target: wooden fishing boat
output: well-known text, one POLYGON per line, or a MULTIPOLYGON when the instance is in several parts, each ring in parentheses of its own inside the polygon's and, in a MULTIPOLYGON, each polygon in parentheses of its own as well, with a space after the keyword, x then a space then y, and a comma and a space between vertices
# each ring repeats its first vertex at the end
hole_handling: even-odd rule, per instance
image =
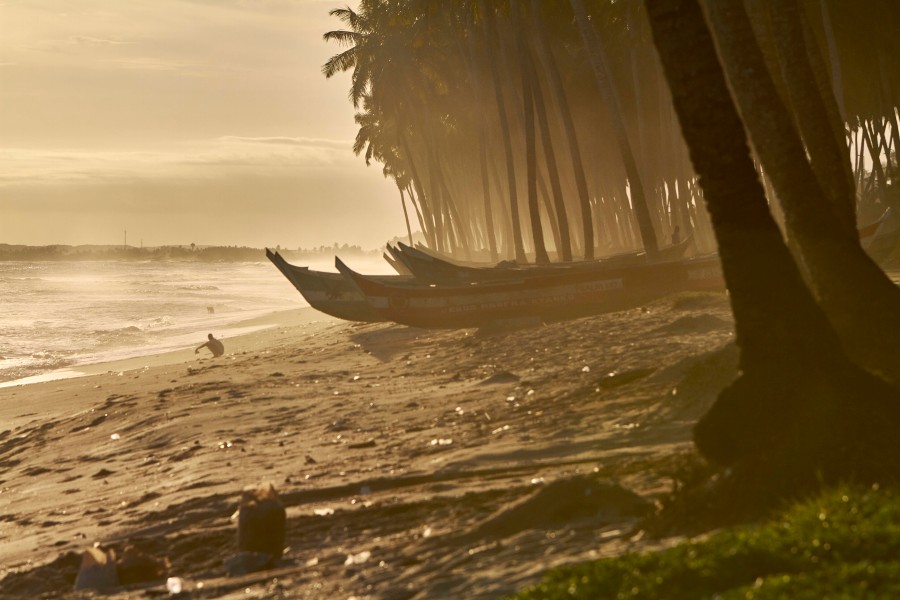
MULTIPOLYGON (((542 277, 548 274, 581 270, 592 270, 650 262, 645 252, 630 252, 595 260, 554 263, 539 265, 518 265, 513 262, 506 262, 493 266, 473 266, 455 261, 420 248, 411 247, 399 242, 397 248, 386 246, 393 260, 402 264, 421 282, 431 284, 448 284, 497 281, 513 278, 542 277)), ((661 262, 679 259, 683 257, 691 243, 690 237, 681 242, 661 250, 654 261, 661 262)))
POLYGON ((396 285, 356 273, 336 258, 337 269, 356 285, 370 307, 384 319, 412 326, 428 328, 450 328, 479 327, 503 321, 526 319, 546 322, 573 318, 632 307, 674 292, 692 290, 725 290, 718 255, 710 255, 694 259, 616 266, 600 269, 551 272, 536 276, 453 285, 405 286, 396 285))
POLYGON ((395 249, 390 244, 386 244, 386 251, 382 255, 385 261, 400 275, 408 276, 412 277, 413 276, 411 272, 402 260, 395 256, 394 255, 395 249))
MULTIPOLYGON (((368 304, 357 288, 341 274, 318 271, 288 263, 279 253, 266 249, 266 254, 269 259, 294 286, 312 307, 326 314, 346 320, 369 322, 381 321, 385 319, 368 304)), ((415 280, 410 277, 385 275, 381 276, 371 276, 373 280, 393 284, 399 286, 408 285, 415 280)))

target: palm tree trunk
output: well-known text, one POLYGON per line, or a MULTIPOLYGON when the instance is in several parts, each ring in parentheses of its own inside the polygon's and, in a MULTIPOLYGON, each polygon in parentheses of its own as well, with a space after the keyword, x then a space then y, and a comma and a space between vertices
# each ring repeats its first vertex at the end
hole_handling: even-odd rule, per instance
MULTIPOLYGON (((492 209, 488 165, 488 147, 487 124, 483 111, 476 111, 476 126, 478 130, 479 160, 485 231, 487 244, 490 252, 491 262, 496 263, 498 259, 496 234, 492 209)), ((464 59, 472 86, 475 98, 479 105, 487 104, 480 70, 476 67, 484 62, 477 56, 476 39, 474 34, 473 13, 469 11, 466 26, 468 33, 465 40, 460 42, 460 52, 464 59)))
POLYGON ((495 227, 491 205, 491 199, 487 150, 488 139, 485 133, 484 127, 480 127, 479 134, 480 143, 479 146, 479 159, 481 178, 484 209, 486 234, 492 263, 498 262, 498 251, 495 227))
POLYGON ((856 231, 848 232, 831 210, 821 210, 821 203, 827 198, 808 162, 805 149, 795 132, 789 112, 782 102, 769 76, 741 0, 707 0, 706 6, 716 34, 717 46, 731 86, 761 163, 770 176, 783 207, 788 232, 800 249, 817 297, 852 358, 860 364, 894 382, 900 383, 900 338, 887 332, 900 330, 900 291, 862 249, 856 231))
MULTIPOLYGON (((564 200, 557 161, 552 141, 547 109, 537 75, 533 60, 526 47, 526 55, 524 68, 532 85, 532 90, 536 116, 540 129, 545 164, 552 192, 553 205, 557 219, 559 239, 557 245, 557 251, 562 261, 568 262, 572 261, 572 251, 566 206, 564 200)), ((552 210, 548 207, 548 214, 553 214, 552 210)))
MULTIPOLYGON (((556 246, 557 254, 563 261, 568 262, 572 260, 572 242, 569 232, 569 223, 559 175, 559 168, 556 161, 556 153, 553 147, 553 140, 550 134, 550 124, 547 107, 534 64, 534 60, 528 47, 524 42, 524 38, 520 36, 523 41, 520 51, 522 56, 523 81, 527 77, 529 87, 534 101, 535 117, 540 127, 542 145, 544 152, 544 162, 550 182, 550 188, 553 193, 553 201, 552 208, 548 203, 547 210, 548 217, 556 213, 556 246)), ((527 31, 532 28, 522 28, 527 31)))
POLYGON ((833 29, 832 24, 831 17, 828 6, 828 0, 820 0, 820 6, 822 17, 824 30, 829 56, 829 62, 832 67, 831 78, 835 97, 840 114, 841 121, 846 122, 848 117, 845 105, 845 100, 841 64, 833 29))
POLYGON ((457 204, 447 185, 442 166, 446 161, 438 161, 436 165, 438 181, 447 210, 453 230, 456 231, 456 238, 458 246, 462 248, 464 255, 467 259, 471 259, 471 249, 470 232, 467 226, 468 220, 463 218, 459 211, 457 204))
POLYGON ((740 349, 741 376, 724 391, 693 432, 698 449, 716 463, 733 466, 731 484, 750 495, 730 499, 751 503, 771 497, 772 492, 790 492, 820 484, 819 476, 828 479, 862 473, 877 477, 879 468, 894 475, 900 450, 894 428, 900 425, 900 398, 895 390, 853 366, 842 353, 840 342, 806 287, 770 213, 750 153, 741 120, 729 96, 728 87, 697 0, 645 0, 654 40, 659 52, 694 167, 698 173, 719 246, 723 270, 735 318, 736 340, 740 349), (882 452, 891 457, 871 470, 853 460, 866 450, 882 452))
MULTIPOLYGON (((510 214, 512 225, 515 256, 516 261, 525 264, 526 259, 520 224, 516 179, 511 134, 508 120, 501 79, 497 63, 489 57, 488 61, 493 81, 493 85, 504 147, 506 161, 510 214)), ((485 6, 481 7, 484 38, 488 44, 497 30, 495 22, 494 9, 493 5, 485 6)), ((501 44, 501 55, 503 49, 501 44)))
POLYGON ((611 118, 611 124, 627 175, 630 187, 633 209, 637 218, 643 245, 649 256, 655 256, 658 251, 658 243, 641 178, 628 136, 617 92, 614 87, 604 52, 597 34, 589 20, 582 0, 570 0, 576 19, 579 31, 586 48, 598 88, 611 118))
POLYGON ((403 210, 404 218, 408 233, 408 237, 410 245, 413 245, 413 241, 410 223, 409 217, 406 204, 404 192, 402 187, 398 185, 398 189, 400 193, 401 205, 403 210))
POLYGON ((777 49, 777 57, 782 69, 793 114, 796 119, 810 157, 811 165, 838 219, 850 236, 856 232, 855 192, 846 146, 837 142, 832 134, 833 130, 826 105, 827 101, 821 94, 804 42, 804 32, 798 0, 777 0, 771 7, 769 13, 777 49))
MULTIPOLYGON (((547 183, 543 170, 539 167, 537 173, 538 196, 540 200, 540 204, 543 208, 550 226, 552 237, 556 251, 556 258, 560 261, 560 250, 563 246, 560 230, 560 223, 557 218, 553 202, 547 187, 547 183)), ((545 163, 545 170, 547 166, 545 163)))
MULTIPOLYGON (((523 96, 523 106, 526 158, 527 202, 531 224, 535 253, 535 260, 537 264, 545 264, 550 262, 546 249, 543 234, 543 230, 538 202, 537 190, 536 143, 534 99, 534 83, 531 79, 529 69, 525 66, 528 60, 527 49, 522 35, 517 35, 516 41, 523 96)), ((522 22, 518 14, 518 2, 511 2, 511 18, 514 25, 518 26, 522 22)))
POLYGON ((880 150, 868 126, 866 121, 861 119, 860 122, 860 127, 862 130, 862 136, 872 162, 872 172, 874 173, 876 182, 881 190, 885 190, 886 178, 884 169, 881 163, 880 150))
MULTIPOLYGON (((549 88, 554 96, 559 115, 562 121, 567 140, 570 160, 572 165, 581 213, 584 254, 584 260, 592 260, 594 256, 593 218, 584 165, 569 102, 558 67, 551 53, 546 31, 541 20, 536 17, 532 20, 534 33, 535 49, 549 83, 549 88)), ((540 15, 539 0, 532 0, 532 15, 540 15)))
MULTIPOLYGON (((835 90, 828 72, 828 65, 810 24, 815 9, 812 4, 806 4, 807 9, 800 17, 807 54, 820 94, 824 101, 831 132, 838 147, 847 149, 850 141, 847 126, 837 100, 835 90)), ((855 181, 851 166, 847 165, 850 170, 845 176, 849 178, 851 189, 855 189, 855 181)))
MULTIPOLYGON (((515 259, 515 238, 512 225, 512 219, 509 213, 509 207, 507 203, 499 199, 498 204, 500 215, 500 221, 503 225, 501 232, 504 243, 498 246, 499 254, 507 259, 515 259)), ((500 173, 500 168, 495 160, 491 160, 489 164, 493 176, 492 180, 494 183, 498 199, 508 196, 503 186, 503 179, 500 173)))
POLYGON ((409 142, 406 135, 398 126, 398 136, 404 153, 411 177, 412 183, 415 187, 419 202, 425 217, 424 224, 428 226, 423 228, 423 232, 426 236, 426 240, 430 248, 437 248, 436 221, 432 209, 424 192, 424 187, 419 175, 409 142))
MULTIPOLYGON (((428 243, 429 237, 428 229, 426 226, 426 222, 423 217, 422 211, 417 203, 415 195, 413 191, 412 182, 407 187, 407 193, 414 208, 422 232, 425 237, 427 243, 428 243)), ((410 242, 411 246, 413 243, 412 238, 410 242)))

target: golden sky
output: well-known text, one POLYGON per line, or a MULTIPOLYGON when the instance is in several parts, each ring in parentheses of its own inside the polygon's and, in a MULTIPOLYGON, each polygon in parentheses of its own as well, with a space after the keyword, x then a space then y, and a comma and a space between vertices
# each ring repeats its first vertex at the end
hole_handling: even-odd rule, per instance
POLYGON ((356 131, 346 75, 326 80, 319 67, 341 48, 322 41, 323 32, 343 26, 327 11, 347 4, 337 0, 0 0, 0 243, 46 244, 121 243, 124 229, 133 245, 198 244, 305 247, 348 242, 372 249, 405 230, 396 186, 382 177, 380 165, 368 166, 350 150, 356 131))

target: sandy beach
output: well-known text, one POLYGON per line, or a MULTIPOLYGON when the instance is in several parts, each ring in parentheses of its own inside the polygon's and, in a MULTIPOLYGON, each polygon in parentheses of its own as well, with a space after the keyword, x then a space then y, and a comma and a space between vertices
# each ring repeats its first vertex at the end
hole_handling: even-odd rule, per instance
MULTIPOLYGON (((234 337, 224 336, 227 355, 217 358, 185 351, 90 367, 88 376, 0 389, 0 597, 70 597, 82 551, 95 543, 119 549, 129 542, 170 561, 169 575, 183 578, 191 597, 430 598, 499 597, 534 582, 549 567, 673 542, 648 539, 633 526, 671 486, 671 465, 691 447, 691 425, 735 373, 737 356, 728 301, 723 294, 684 294, 665 298, 638 309, 513 331, 423 330, 391 324, 350 324, 305 309, 277 315, 277 326, 234 337), (229 578, 222 563, 236 552, 234 513, 243 487, 271 481, 287 508, 287 550, 276 569, 229 578)), ((140 597, 166 590, 164 580, 120 589, 114 597, 140 597)))

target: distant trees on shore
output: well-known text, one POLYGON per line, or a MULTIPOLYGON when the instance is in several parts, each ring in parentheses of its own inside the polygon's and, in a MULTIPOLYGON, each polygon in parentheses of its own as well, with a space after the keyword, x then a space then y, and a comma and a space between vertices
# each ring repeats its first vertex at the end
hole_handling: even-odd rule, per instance
MULTIPOLYGON (((196 262, 260 262, 266 260, 264 249, 241 246, 209 246, 203 247, 192 244, 188 246, 163 246, 146 248, 100 245, 61 245, 35 246, 0 244, 0 261, 173 261, 196 262)), ((365 251, 359 245, 335 244, 331 246, 320 246, 315 248, 291 250, 279 249, 288 258, 307 258, 330 257, 337 253, 343 256, 366 254, 379 255, 381 250, 365 251)))

